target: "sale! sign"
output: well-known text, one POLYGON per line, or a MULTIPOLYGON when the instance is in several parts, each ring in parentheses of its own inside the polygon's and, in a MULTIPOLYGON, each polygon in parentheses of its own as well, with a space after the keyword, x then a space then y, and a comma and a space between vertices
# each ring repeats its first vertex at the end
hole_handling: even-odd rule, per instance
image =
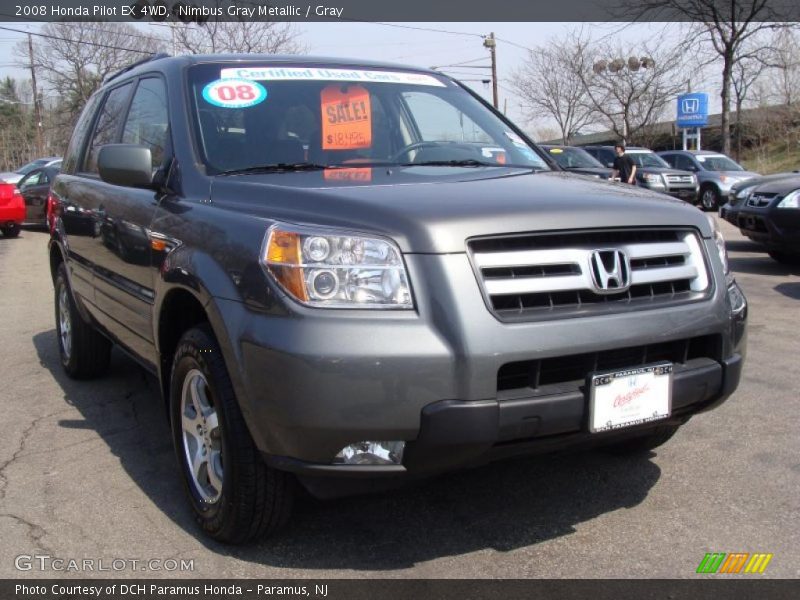
POLYGON ((367 148, 372 146, 372 118, 369 92, 360 85, 337 84, 324 88, 321 93, 322 131, 322 150, 345 150, 367 148))

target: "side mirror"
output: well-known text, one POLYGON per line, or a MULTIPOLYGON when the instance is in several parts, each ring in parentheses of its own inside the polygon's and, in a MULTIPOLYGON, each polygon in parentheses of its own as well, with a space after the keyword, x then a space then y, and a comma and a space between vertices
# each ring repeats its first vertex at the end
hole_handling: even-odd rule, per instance
POLYGON ((153 186, 153 175, 151 151, 148 147, 132 144, 111 144, 100 147, 98 158, 98 168, 101 179, 110 184, 128 187, 149 188, 153 186))

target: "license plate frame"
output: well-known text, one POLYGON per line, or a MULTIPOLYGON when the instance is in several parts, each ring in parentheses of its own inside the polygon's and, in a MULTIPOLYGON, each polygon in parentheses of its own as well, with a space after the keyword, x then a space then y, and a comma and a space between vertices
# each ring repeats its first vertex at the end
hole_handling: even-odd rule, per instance
POLYGON ((589 413, 588 428, 591 433, 600 433, 628 428, 669 418, 672 413, 672 405, 674 366, 671 362, 660 362, 637 367, 590 373, 587 379, 589 413))

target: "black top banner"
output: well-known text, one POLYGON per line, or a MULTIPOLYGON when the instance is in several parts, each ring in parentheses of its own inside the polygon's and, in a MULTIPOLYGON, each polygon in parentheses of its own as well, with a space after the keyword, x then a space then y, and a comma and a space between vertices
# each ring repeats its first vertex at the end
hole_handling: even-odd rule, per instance
POLYGON ((238 0, 6 0, 0 10, 0 21, 10 22, 31 21, 150 21, 173 22, 240 21, 329 21, 476 22, 492 21, 501 22, 629 22, 732 21, 789 22, 800 21, 800 3, 795 0, 638 0, 634 2, 619 0, 499 0, 492 2, 481 0, 404 0, 398 2, 371 0, 238 0))

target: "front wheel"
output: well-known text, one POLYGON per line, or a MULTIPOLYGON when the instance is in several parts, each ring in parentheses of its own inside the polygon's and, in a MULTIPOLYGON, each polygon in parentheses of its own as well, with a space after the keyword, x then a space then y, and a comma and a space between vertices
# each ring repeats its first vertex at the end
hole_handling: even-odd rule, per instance
POLYGON ((250 435, 240 410, 218 345, 209 327, 204 325, 188 330, 180 340, 173 362, 170 390, 170 408, 173 439, 184 483, 196 521, 205 532, 218 541, 230 543, 245 543, 275 533, 287 522, 291 512, 294 480, 291 475, 268 467, 264 462, 250 435))
POLYGON ((19 224, 14 223, 14 224, 9 225, 2 228, 2 232, 5 237, 11 238, 15 238, 19 236, 21 228, 19 224))
POLYGON ((775 251, 769 251, 768 253, 771 258, 776 261, 783 264, 790 265, 800 265, 800 254, 793 254, 785 252, 775 251))
POLYGON ((707 211, 713 211, 718 209, 720 197, 718 190, 713 186, 706 186, 701 189, 700 196, 702 208, 707 211))

